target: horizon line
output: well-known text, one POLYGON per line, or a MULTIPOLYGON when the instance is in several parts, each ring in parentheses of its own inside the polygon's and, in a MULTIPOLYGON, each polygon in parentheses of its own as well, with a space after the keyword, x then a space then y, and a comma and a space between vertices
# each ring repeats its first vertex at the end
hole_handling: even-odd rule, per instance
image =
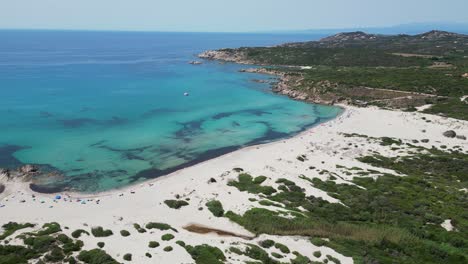
POLYGON ((121 32, 129 33, 133 32, 138 33, 211 33, 236 34, 259 34, 298 33, 311 34, 316 33, 337 32, 359 31, 385 29, 390 29, 405 26, 417 25, 424 26, 432 26, 429 24, 434 24, 433 30, 440 30, 439 27, 448 25, 457 26, 468 25, 468 22, 449 22, 439 21, 437 22, 423 22, 404 24, 399 24, 387 26, 378 26, 356 27, 341 27, 320 28, 310 29, 312 28, 304 29, 277 29, 267 30, 245 31, 207 31, 195 30, 191 31, 177 30, 159 30, 127 29, 91 29, 69 28, 0 28, 0 31, 63 31, 86 32, 121 32))

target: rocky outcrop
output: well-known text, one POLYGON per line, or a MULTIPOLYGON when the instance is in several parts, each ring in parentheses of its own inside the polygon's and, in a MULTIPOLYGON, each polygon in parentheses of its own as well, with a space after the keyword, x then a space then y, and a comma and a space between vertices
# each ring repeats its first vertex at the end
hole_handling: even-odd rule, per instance
POLYGON ((26 165, 25 165, 19 168, 19 172, 20 172, 27 175, 29 174, 33 174, 38 172, 38 168, 37 167, 33 165, 28 164, 26 165))
POLYGON ((0 168, 0 179, 5 178, 7 179, 10 178, 10 173, 8 169, 6 169, 0 168))
POLYGON ((199 58, 210 60, 215 60, 227 62, 231 62, 241 64, 255 64, 255 62, 248 60, 246 54, 243 52, 237 49, 223 49, 219 50, 212 50, 206 51, 198 55, 199 58))
POLYGON ((203 63, 200 61, 190 61, 189 64, 196 65, 200 65, 203 63))

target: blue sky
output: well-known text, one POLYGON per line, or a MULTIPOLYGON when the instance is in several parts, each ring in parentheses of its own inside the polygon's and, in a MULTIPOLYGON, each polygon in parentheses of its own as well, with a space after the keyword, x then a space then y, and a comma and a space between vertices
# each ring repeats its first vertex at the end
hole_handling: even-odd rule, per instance
POLYGON ((4 0, 0 0, 0 28, 53 29, 119 30, 178 31, 214 31, 235 32, 284 30, 365 27, 378 27, 419 22, 453 22, 468 23, 468 0, 164 0, 4 0))

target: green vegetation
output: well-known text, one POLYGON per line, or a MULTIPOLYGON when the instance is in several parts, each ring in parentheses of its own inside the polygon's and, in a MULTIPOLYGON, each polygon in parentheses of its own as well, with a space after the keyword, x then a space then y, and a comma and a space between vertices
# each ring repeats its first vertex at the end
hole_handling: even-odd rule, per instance
MULTIPOLYGON (((317 246, 326 245, 348 256, 352 256, 357 263, 387 262, 408 263, 465 263, 468 258, 468 221, 466 195, 462 190, 468 187, 468 155, 455 150, 426 149, 421 147, 414 147, 418 154, 391 158, 375 155, 360 158, 360 161, 378 167, 392 170, 408 176, 401 177, 385 174, 375 179, 366 177, 357 177, 352 181, 357 185, 337 184, 332 181, 322 181, 317 178, 310 180, 314 187, 324 190, 333 197, 342 201, 344 205, 330 203, 319 198, 305 195, 304 190, 288 179, 281 179, 276 182, 280 184, 277 192, 266 196, 269 200, 282 204, 291 211, 297 211, 299 207, 307 210, 290 219, 283 218, 281 213, 259 208, 251 209, 241 216, 229 211, 224 215, 256 234, 293 235, 310 236, 313 244, 317 246), (439 225, 446 219, 450 219, 456 231, 448 232, 439 225), (329 238, 329 242, 319 238, 329 238)), ((402 144, 398 139, 382 138, 382 144, 389 147, 402 144)), ((257 256, 256 260, 264 261, 260 250, 251 246, 252 255, 257 256)), ((338 262, 328 257, 328 261, 338 262)))
POLYGON ((289 248, 285 245, 280 243, 275 243, 275 248, 279 249, 282 253, 289 254, 290 252, 289 248))
POLYGON ((199 245, 194 247, 189 245, 185 246, 186 251, 190 254, 195 261, 196 264, 223 264, 226 259, 226 258, 222 251, 218 248, 203 244, 204 245, 199 245))
MULTIPOLYGON (((423 112, 468 120, 468 101, 462 102, 459 98, 468 93, 468 78, 464 77, 468 70, 468 36, 442 32, 433 32, 412 36, 395 36, 369 35, 362 32, 353 32, 334 36, 315 42, 296 43, 279 46, 230 49, 220 50, 228 56, 242 58, 247 61, 265 65, 311 66, 311 69, 303 69, 277 66, 273 70, 286 73, 291 79, 292 88, 302 91, 314 98, 319 98, 323 101, 347 101, 356 105, 368 104, 414 111, 416 106, 432 103, 433 107, 423 112), (416 95, 402 92, 415 92, 421 95, 416 95)), ((298 156, 297 160, 304 161, 306 157, 298 156)))
POLYGON ((17 231, 22 229, 35 227, 34 226, 34 225, 29 223, 21 224, 19 224, 15 222, 10 222, 6 224, 5 224, 1 227, 3 228, 3 232, 0 236, 0 240, 3 240, 11 235, 17 231))
POLYGON ((164 203, 169 207, 173 209, 180 209, 181 207, 189 205, 189 203, 183 200, 165 200, 164 203))
POLYGON ((165 252, 169 252, 173 250, 173 247, 171 246, 167 246, 163 249, 165 252))
POLYGON ((90 235, 89 232, 86 231, 82 229, 78 229, 74 231, 73 231, 71 235, 72 235, 73 238, 78 238, 83 234, 85 234, 89 236, 90 235))
POLYGON ((168 241, 173 239, 174 237, 174 235, 170 234, 165 234, 163 235, 162 235, 161 239, 164 241, 168 241))
POLYGON ((319 258, 322 256, 321 252, 320 251, 316 251, 313 253, 314 257, 319 258))
POLYGON ((78 260, 79 260, 87 264, 117 264, 119 263, 104 251, 100 249, 92 249, 94 250, 86 251, 81 251, 79 255, 78 256, 78 260))
POLYGON ((186 245, 184 241, 179 240, 175 242, 177 243, 176 244, 180 246, 185 248, 186 245))
POLYGON ((274 244, 275 246, 275 242, 273 240, 267 239, 269 240, 264 240, 259 243, 261 247, 265 248, 269 248, 273 246, 274 244))
POLYGON ((167 224, 163 223, 149 222, 145 227, 148 229, 158 229, 163 231, 168 230, 173 230, 175 232, 179 232, 176 229, 167 224))
POLYGON ((160 246, 160 243, 156 241, 150 241, 148 247, 151 248, 156 248, 160 246))
POLYGON ((132 261, 132 254, 128 253, 124 255, 123 258, 125 261, 132 261))
POLYGON ((113 234, 112 230, 106 230, 99 226, 100 227, 95 227, 91 229, 91 233, 96 237, 107 237, 113 235, 113 234))
POLYGON ((134 226, 134 227, 139 233, 143 233, 147 232, 146 229, 142 228, 139 224, 135 223, 134 226))
POLYGON ((121 230, 120 232, 121 236, 126 237, 130 236, 130 232, 126 230, 121 230))
POLYGON ((235 187, 241 191, 244 191, 255 194, 260 194, 270 195, 275 192, 276 192, 276 190, 270 186, 262 186, 261 184, 265 180, 264 176, 260 176, 254 179, 253 179, 251 175, 243 173, 238 176, 238 181, 232 181, 227 184, 231 186, 235 187))
MULTIPOLYGON (((24 246, 20 245, 0 245, 0 263, 5 264, 30 263, 40 263, 44 262, 53 263, 61 263, 67 260, 73 261, 71 255, 75 252, 79 252, 83 246, 83 242, 79 240, 75 240, 62 233, 61 230, 60 225, 56 223, 47 223, 42 226, 42 229, 36 232, 25 232, 15 237, 23 241, 24 246)), ((4 226, 6 234, 11 234, 15 231, 28 227, 34 227, 30 224, 19 224, 11 222, 4 226)))
POLYGON ((222 217, 224 214, 224 210, 222 205, 220 201, 216 200, 213 200, 209 201, 205 204, 210 212, 215 216, 218 217, 222 217))
POLYGON ((105 245, 105 243, 103 242, 98 242, 97 245, 99 248, 103 248, 105 245))

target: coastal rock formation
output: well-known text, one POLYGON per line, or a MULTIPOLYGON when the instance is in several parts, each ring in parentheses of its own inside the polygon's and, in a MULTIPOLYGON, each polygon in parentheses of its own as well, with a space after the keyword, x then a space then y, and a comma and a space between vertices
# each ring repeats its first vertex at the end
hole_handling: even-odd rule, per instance
POLYGON ((203 63, 199 61, 190 61, 189 64, 196 65, 200 65, 203 63))
POLYGON ((8 179, 10 177, 10 173, 9 170, 1 168, 0 169, 0 181, 3 177, 4 178, 8 179))
POLYGON ((254 64, 254 62, 246 59, 247 58, 246 54, 238 50, 230 49, 222 49, 220 50, 212 50, 206 51, 198 55, 199 58, 210 60, 216 60, 228 62, 232 62, 240 64, 254 64))
POLYGON ((24 174, 33 174, 38 172, 38 168, 37 167, 33 165, 28 164, 26 165, 25 165, 19 168, 19 172, 23 173, 24 174))
POLYGON ((452 138, 456 137, 456 132, 452 130, 450 130, 443 133, 443 134, 445 137, 452 138))

